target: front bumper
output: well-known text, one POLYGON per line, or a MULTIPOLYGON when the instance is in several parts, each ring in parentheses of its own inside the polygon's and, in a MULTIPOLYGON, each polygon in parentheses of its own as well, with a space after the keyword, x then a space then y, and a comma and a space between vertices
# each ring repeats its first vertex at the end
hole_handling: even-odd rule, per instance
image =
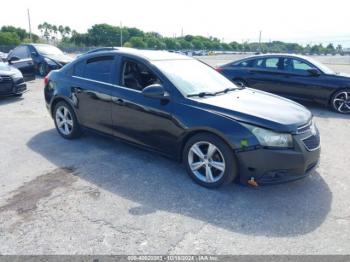
POLYGON ((311 173, 317 167, 320 156, 320 144, 318 130, 316 134, 311 134, 311 132, 293 136, 294 142, 294 149, 269 149, 261 147, 257 149, 235 152, 239 162, 240 183, 247 184, 249 180, 253 178, 259 185, 277 184, 297 180, 305 177, 311 173), (313 141, 309 141, 313 138, 313 141))
POLYGON ((5 82, 0 83, 0 95, 5 96, 11 95, 20 94, 24 93, 27 89, 26 83, 22 80, 24 79, 19 79, 21 80, 13 81, 13 80, 5 82))

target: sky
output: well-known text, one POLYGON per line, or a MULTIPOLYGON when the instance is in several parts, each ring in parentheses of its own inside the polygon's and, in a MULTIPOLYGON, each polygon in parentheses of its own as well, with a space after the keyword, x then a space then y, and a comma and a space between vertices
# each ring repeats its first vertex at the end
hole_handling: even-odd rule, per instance
POLYGON ((349 23, 350 1, 342 0, 323 1, 319 0, 246 0, 242 1, 226 0, 205 1, 193 0, 100 0, 96 1, 62 0, 57 1, 47 0, 1 0, 0 26, 7 25, 12 25, 28 29, 27 8, 30 9, 32 29, 34 33, 40 34, 37 28, 38 24, 45 22, 58 25, 67 25, 79 32, 86 32, 88 28, 97 23, 105 23, 116 25, 122 24, 129 27, 136 27, 142 30, 159 32, 164 36, 181 36, 182 29, 184 35, 188 34, 218 37, 225 42, 235 41, 240 42, 247 41, 251 42, 258 41, 260 31, 262 31, 262 42, 277 40, 295 42, 302 44, 326 44, 330 42, 343 45, 343 47, 350 47, 350 28, 349 23), (4 10, 15 10, 8 12, 4 10))

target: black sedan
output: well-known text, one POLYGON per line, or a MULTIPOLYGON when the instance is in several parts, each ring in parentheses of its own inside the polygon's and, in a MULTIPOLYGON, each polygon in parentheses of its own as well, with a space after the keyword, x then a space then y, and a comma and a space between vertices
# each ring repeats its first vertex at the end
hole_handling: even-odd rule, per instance
POLYGON ((61 50, 54 46, 46 44, 22 44, 13 49, 9 54, 7 58, 7 61, 14 63, 20 62, 24 60, 31 59, 33 60, 37 73, 42 76, 46 76, 51 70, 58 69, 62 67, 73 60, 70 56, 65 55, 61 50))
POLYGON ((243 183, 254 185, 285 182, 302 178, 311 172, 317 165, 320 153, 320 140, 318 131, 312 120, 312 114, 306 108, 292 101, 267 93, 247 88, 238 87, 210 67, 190 57, 161 51, 146 51, 121 48, 114 50, 95 52, 83 55, 73 62, 59 70, 52 71, 45 79, 44 93, 47 107, 54 120, 58 134, 67 139, 72 139, 81 135, 82 129, 92 129, 183 161, 190 176, 199 184, 208 187, 216 187, 230 182, 237 178, 243 183))
POLYGON ((26 61, 28 62, 22 63, 18 63, 14 66, 6 63, 0 62, 0 96, 9 95, 13 95, 20 96, 27 90, 26 86, 25 81, 34 80, 35 76, 34 66, 31 60, 26 61))
POLYGON ((350 114, 350 75, 336 73, 324 65, 310 58, 296 55, 279 55, 259 55, 250 57, 227 64, 217 68, 218 71, 238 85, 244 85, 253 88, 273 93, 293 99, 298 100, 307 100, 317 102, 325 105, 340 113, 350 114))

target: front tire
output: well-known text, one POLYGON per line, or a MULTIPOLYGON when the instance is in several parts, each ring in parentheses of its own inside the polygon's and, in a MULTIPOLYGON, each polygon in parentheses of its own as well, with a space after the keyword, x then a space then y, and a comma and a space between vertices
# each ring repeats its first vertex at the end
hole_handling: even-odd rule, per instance
POLYGON ((54 121, 56 128, 56 129, 61 136, 66 139, 72 139, 80 137, 82 132, 81 133, 81 128, 78 122, 75 114, 73 109, 72 108, 67 102, 61 101, 55 105, 54 112, 53 117, 54 115, 54 121))
POLYGON ((346 89, 338 91, 332 96, 331 100, 330 105, 333 110, 339 113, 346 114, 350 114, 350 89, 346 89))
POLYGON ((183 154, 183 161, 189 175, 194 181, 202 186, 209 188, 216 188, 233 181, 237 176, 237 166, 233 151, 223 140, 216 136, 209 133, 201 133, 189 139, 185 146, 183 154))

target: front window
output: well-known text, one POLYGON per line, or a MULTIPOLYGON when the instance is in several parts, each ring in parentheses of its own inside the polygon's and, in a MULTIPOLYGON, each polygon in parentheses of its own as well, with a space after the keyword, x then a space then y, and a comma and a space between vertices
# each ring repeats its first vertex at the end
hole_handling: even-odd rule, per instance
POLYGON ((34 45, 39 54, 44 55, 61 55, 64 53, 61 50, 54 46, 48 45, 34 45))
POLYGON ((196 60, 188 59, 190 60, 169 60, 157 61, 153 62, 154 65, 167 76, 167 77, 177 88, 185 96, 189 95, 204 92, 212 93, 219 92, 228 88, 239 88, 230 81, 212 68, 196 60))
POLYGON ((129 60, 125 60, 122 67, 122 69, 121 86, 140 91, 144 89, 146 87, 150 85, 157 84, 161 84, 161 80, 147 67, 141 63, 134 61, 129 60))

